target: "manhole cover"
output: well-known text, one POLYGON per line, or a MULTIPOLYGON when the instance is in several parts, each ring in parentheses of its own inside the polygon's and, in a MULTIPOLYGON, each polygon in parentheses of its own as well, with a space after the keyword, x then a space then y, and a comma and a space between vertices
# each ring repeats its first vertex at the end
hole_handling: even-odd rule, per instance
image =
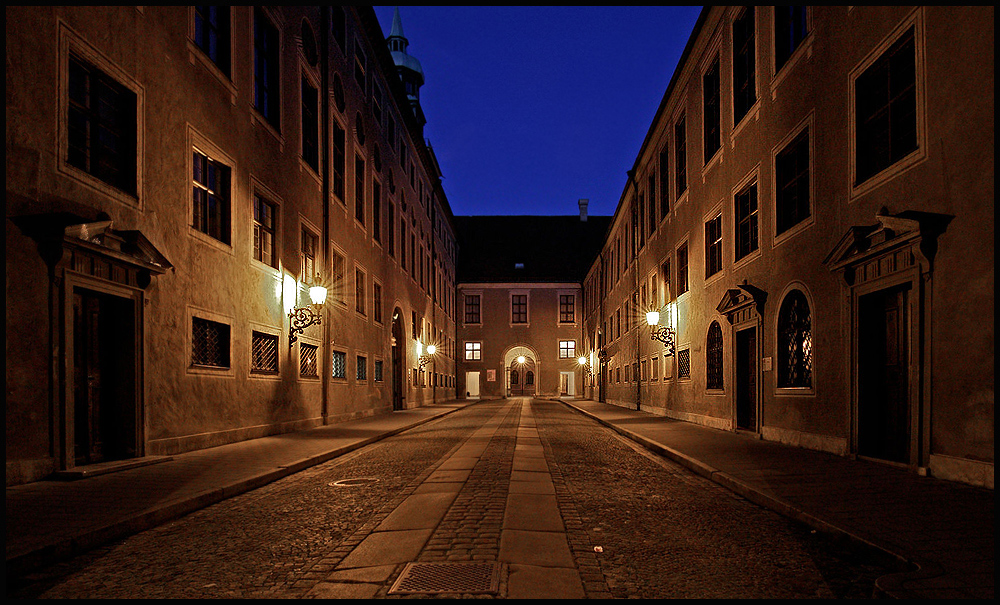
POLYGON ((354 486, 367 485, 378 481, 378 479, 373 477, 363 477, 359 478, 354 478, 344 479, 329 483, 328 485, 337 487, 348 486, 354 486))
POLYGON ((453 563, 436 562, 432 563, 408 563, 388 594, 434 594, 449 593, 476 594, 497 593, 499 589, 500 571, 500 564, 495 562, 461 562, 453 563))

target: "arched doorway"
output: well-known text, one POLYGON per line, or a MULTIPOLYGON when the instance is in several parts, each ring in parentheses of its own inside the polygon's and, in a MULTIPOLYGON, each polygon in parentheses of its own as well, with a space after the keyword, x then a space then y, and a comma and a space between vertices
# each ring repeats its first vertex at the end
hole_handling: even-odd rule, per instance
POLYGON ((391 329, 391 394, 393 410, 400 410, 404 409, 405 391, 403 370, 405 362, 404 335, 402 321, 402 311, 397 307, 393 313, 391 329))
POLYGON ((537 392, 537 384, 539 380, 539 370, 537 360, 537 356, 533 350, 523 345, 518 345, 508 349, 504 356, 504 369, 506 377, 506 391, 508 396, 535 396, 537 392))

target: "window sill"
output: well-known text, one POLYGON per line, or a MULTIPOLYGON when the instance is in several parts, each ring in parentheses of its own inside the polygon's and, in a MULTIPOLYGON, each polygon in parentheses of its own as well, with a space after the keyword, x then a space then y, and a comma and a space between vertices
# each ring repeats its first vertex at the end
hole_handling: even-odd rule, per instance
POLYGON ((279 145, 279 152, 284 152, 285 141, 283 137, 276 127, 269 122, 266 117, 261 114, 257 108, 251 105, 251 124, 255 126, 261 126, 268 134, 272 136, 279 145))
POLYGON ((235 106, 237 99, 238 89, 229 75, 225 74, 219 66, 207 56, 201 48, 197 46, 193 40, 187 39, 187 46, 189 53, 188 57, 189 61, 192 65, 201 64, 219 83, 229 94, 231 105, 235 106))

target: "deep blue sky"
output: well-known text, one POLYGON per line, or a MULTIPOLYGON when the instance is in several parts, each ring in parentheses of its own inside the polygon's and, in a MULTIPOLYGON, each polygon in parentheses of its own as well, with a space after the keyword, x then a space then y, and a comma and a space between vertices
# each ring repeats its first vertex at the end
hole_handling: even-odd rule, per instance
MULTIPOLYGON (((578 198, 588 198, 590 215, 612 215, 633 163, 702 7, 651 6, 625 7, 539 7, 525 6, 477 7, 400 6, 403 32, 409 42, 409 53, 420 61, 425 77, 420 100, 427 120, 425 133, 436 153, 444 176, 443 185, 454 215, 576 215, 578 198)), ((384 35, 390 33, 394 7, 375 7, 384 35)))

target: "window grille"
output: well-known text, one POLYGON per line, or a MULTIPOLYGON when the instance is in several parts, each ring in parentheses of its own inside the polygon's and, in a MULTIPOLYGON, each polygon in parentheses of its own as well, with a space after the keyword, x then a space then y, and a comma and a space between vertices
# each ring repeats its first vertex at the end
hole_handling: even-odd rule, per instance
POLYGON ((707 344, 707 357, 706 362, 707 384, 708 389, 723 389, 723 338, 721 329, 718 323, 713 321, 708 331, 707 344))
POLYGON ((230 364, 230 353, 229 349, 230 343, 230 329, 228 325, 195 317, 192 321, 192 364, 199 366, 219 367, 228 368, 230 364))
POLYGON ((373 377, 374 381, 379 382, 383 381, 383 360, 375 360, 373 363, 373 377))
POLYGON ((778 388, 811 387, 812 357, 811 326, 811 316, 807 300, 799 290, 793 290, 785 299, 780 307, 778 319, 778 388))
POLYGON ((332 351, 332 378, 337 379, 346 379, 346 353, 339 351, 332 351))
POLYGON ((278 373, 278 337, 274 335, 253 331, 252 334, 252 344, 251 371, 258 373, 278 373))
POLYGON ((357 361, 356 368, 356 379, 359 381, 367 381, 367 358, 362 356, 357 356, 356 361, 357 361))
POLYGON ((300 375, 304 377, 318 377, 318 347, 316 346, 300 342, 300 375))
POLYGON ((677 352, 677 378, 690 378, 690 349, 684 349, 677 352))

